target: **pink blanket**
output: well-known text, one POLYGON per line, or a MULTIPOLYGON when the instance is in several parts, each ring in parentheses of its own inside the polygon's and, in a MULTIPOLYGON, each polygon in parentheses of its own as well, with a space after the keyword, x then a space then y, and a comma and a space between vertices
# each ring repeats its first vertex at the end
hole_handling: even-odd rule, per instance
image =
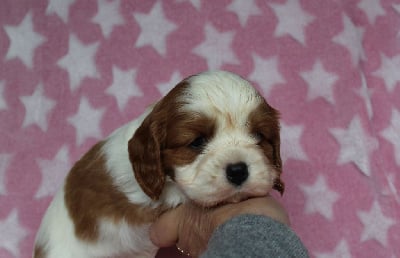
MULTIPOLYGON (((289 211, 294 229, 305 243, 312 257, 400 257, 400 0, 394 0, 241 0, 202 1, 197 0, 137 1, 119 0, 0 0, 0 258, 30 257, 35 234, 45 209, 71 166, 92 144, 105 137, 116 128, 138 116, 146 107, 158 99, 183 77, 208 69, 223 69, 238 73, 252 81, 272 105, 282 112, 282 152, 287 190, 281 200, 289 211)), ((166 257, 178 256, 173 250, 168 250, 159 256, 166 257)))

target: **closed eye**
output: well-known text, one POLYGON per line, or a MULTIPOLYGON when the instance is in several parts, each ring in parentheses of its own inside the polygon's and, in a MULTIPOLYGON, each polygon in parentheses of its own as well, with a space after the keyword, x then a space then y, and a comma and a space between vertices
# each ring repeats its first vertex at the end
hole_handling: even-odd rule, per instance
POLYGON ((205 146, 207 144, 207 140, 206 137, 202 136, 198 136, 200 137, 195 138, 189 145, 190 148, 196 150, 202 150, 205 146))
POLYGON ((272 145, 273 143, 273 141, 272 140, 265 137, 263 133, 259 132, 255 132, 254 134, 253 132, 253 136, 256 141, 256 144, 259 145, 263 144, 264 143, 272 145))
POLYGON ((253 136, 256 141, 257 145, 260 145, 265 139, 265 138, 263 134, 259 132, 255 132, 254 134, 253 132, 253 136))

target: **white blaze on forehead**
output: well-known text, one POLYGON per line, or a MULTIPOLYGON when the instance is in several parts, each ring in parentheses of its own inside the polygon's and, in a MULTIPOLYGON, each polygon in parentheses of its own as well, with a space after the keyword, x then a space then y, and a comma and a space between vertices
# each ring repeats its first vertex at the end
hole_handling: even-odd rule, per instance
POLYGON ((212 72, 205 72, 189 78, 188 81, 190 85, 182 97, 185 104, 183 109, 191 111, 200 112, 215 118, 219 114, 229 114, 232 119, 245 118, 262 102, 262 98, 249 82, 239 76, 232 73, 221 71, 214 71, 212 72))

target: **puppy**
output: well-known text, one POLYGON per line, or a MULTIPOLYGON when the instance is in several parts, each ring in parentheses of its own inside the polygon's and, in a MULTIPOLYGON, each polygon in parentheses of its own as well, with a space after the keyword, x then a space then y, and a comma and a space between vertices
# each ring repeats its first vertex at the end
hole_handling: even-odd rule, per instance
POLYGON ((221 71, 198 73, 182 81, 155 105, 137 119, 118 129, 106 139, 98 143, 75 164, 68 175, 62 188, 56 195, 45 215, 37 235, 34 254, 34 258, 75 258, 98 257, 154 257, 158 249, 149 240, 148 229, 151 223, 163 212, 188 200, 204 207, 236 202, 252 197, 265 195, 273 188, 282 193, 285 186, 280 179, 281 169, 279 123, 279 115, 247 81, 234 74, 221 71))

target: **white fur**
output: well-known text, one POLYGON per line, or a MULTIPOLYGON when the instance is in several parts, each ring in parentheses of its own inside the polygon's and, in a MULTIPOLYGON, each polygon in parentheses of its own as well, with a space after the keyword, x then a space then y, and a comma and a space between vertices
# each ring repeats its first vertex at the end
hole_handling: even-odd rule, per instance
MULTIPOLYGON (((272 187, 276 174, 268 160, 256 144, 256 139, 249 133, 248 122, 248 115, 261 103, 262 99, 257 92, 248 82, 233 74, 225 72, 210 72, 189 78, 190 85, 182 97, 188 103, 181 108, 186 111, 199 113, 214 118, 217 123, 215 136, 207 145, 205 150, 191 164, 175 168, 175 182, 168 177, 160 200, 154 201, 143 192, 135 178, 129 158, 128 149, 128 142, 136 130, 151 111, 151 107, 137 119, 115 131, 107 140, 102 150, 106 160, 106 166, 109 174, 112 178, 115 186, 126 195, 130 202, 155 208, 162 204, 167 207, 173 207, 185 201, 187 197, 202 204, 211 205, 223 201, 234 202, 250 196, 265 195, 272 187), (248 164, 249 176, 245 183, 239 187, 235 187, 227 181, 225 174, 226 164, 243 161, 248 164), (225 115, 229 113, 229 118, 225 115)), ((35 242, 43 247, 49 258, 83 258, 106 257, 121 257, 129 254, 133 257, 154 257, 157 249, 150 241, 148 233, 149 224, 134 227, 123 221, 116 223, 101 218, 99 225, 100 236, 96 243, 87 243, 77 238, 74 233, 74 226, 69 216, 64 200, 64 191, 62 188, 52 202, 44 217, 35 242)))

